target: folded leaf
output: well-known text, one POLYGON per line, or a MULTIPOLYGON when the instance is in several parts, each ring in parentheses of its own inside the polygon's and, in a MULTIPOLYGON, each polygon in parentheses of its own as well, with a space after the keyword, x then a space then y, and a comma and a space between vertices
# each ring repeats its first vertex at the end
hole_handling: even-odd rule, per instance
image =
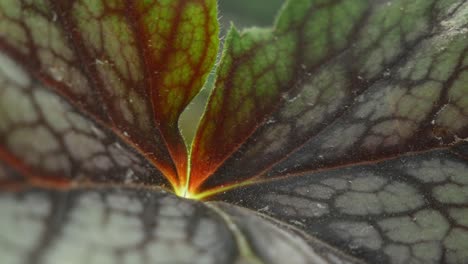
POLYGON ((18 61, 39 79, 54 88, 76 105, 109 126, 129 143, 133 145, 162 170, 176 188, 184 186, 187 163, 186 148, 178 130, 177 124, 180 113, 201 88, 215 59, 218 42, 218 31, 215 0, 153 1, 95 1, 85 0, 63 1, 21 1, 1 0, 0 5, 0 47, 18 61))

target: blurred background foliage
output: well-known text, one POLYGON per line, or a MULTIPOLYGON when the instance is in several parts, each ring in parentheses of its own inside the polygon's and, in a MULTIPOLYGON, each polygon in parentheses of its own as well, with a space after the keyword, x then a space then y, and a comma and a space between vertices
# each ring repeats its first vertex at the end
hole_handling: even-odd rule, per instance
POLYGON ((275 16, 284 0, 219 0, 219 14, 221 22, 221 27, 225 29, 229 27, 229 23, 232 21, 238 28, 242 28, 252 26, 270 26, 275 16))
MULTIPOLYGON (((239 30, 253 26, 266 27, 271 26, 278 11, 285 0, 219 0, 219 16, 221 32, 219 36, 223 39, 232 22, 239 30)), ((193 138, 200 119, 205 107, 206 102, 213 86, 214 74, 212 74, 203 89, 185 110, 179 122, 179 126, 185 139, 188 144, 191 144, 193 138)))

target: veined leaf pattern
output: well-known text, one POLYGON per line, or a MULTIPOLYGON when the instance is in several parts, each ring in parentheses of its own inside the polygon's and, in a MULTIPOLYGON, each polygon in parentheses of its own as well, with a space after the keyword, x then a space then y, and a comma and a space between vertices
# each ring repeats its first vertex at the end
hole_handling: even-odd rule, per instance
POLYGON ((244 32, 241 37, 234 29, 229 39, 224 61, 220 64, 217 88, 212 95, 194 147, 193 170, 212 167, 215 171, 206 169, 207 175, 192 175, 196 183, 205 181, 201 189, 230 184, 233 180, 239 182, 253 177, 263 178, 276 163, 295 153, 285 166, 276 165, 277 174, 286 174, 308 169, 326 168, 341 165, 380 159, 409 151, 423 150, 450 144, 456 140, 453 136, 468 137, 468 122, 462 101, 466 71, 466 36, 465 5, 445 6, 440 1, 422 1, 417 3, 402 1, 389 2, 369 1, 307 1, 302 4, 291 0, 279 18, 274 31, 264 33, 266 39, 257 40, 258 30, 244 32), (236 149, 224 142, 213 151, 201 155, 203 149, 212 149, 209 144, 216 144, 217 133, 235 133, 231 140, 238 140, 236 149), (275 47, 286 41, 293 48, 277 63, 281 52, 275 51, 275 47), (447 120, 448 112, 456 112, 460 122, 455 123, 447 120), (278 75, 285 67, 290 72, 283 82, 278 75), (293 15, 305 17, 299 22, 288 22, 293 15), (284 63, 289 60, 296 67, 291 70, 284 63), (223 154, 227 160, 223 164, 216 164, 223 154), (262 77, 274 83, 263 86, 262 77), (247 108, 244 119, 236 119, 247 108), (238 92, 243 100, 230 100, 231 96, 236 99, 238 92), (258 61, 262 63, 244 63, 245 60, 258 61), (225 111, 237 113, 224 115, 225 111), (245 77, 246 72, 253 76, 245 77), (255 71, 260 72, 256 78, 255 71))
POLYGON ((102 127, 90 120, 67 103, 63 99, 41 85, 37 80, 29 78, 25 72, 4 55, 0 55, 1 64, 0 71, 0 117, 2 121, 0 129, 0 154, 1 160, 19 175, 4 179, 0 176, 0 184, 10 188, 18 189, 29 182, 35 185, 59 188, 66 188, 79 185, 98 183, 106 184, 119 183, 157 185, 171 188, 164 175, 133 149, 109 130, 102 127))
POLYGON ((2 49, 19 61, 39 79, 53 87, 76 105, 107 125, 154 163, 166 175, 176 188, 180 188, 186 184, 187 155, 185 146, 177 128, 177 124, 180 113, 201 88, 216 56, 218 41, 215 0, 199 1, 28 1, 2 1, 0 42, 2 49))
POLYGON ((468 259, 468 82, 468 0, 423 1, 309 0, 287 0, 273 28, 229 31, 214 88, 189 156, 176 125, 181 112, 200 89, 215 59, 218 44, 215 0, 86 1, 20 1, 0 0, 0 239, 0 260, 4 263, 404 263, 467 263, 468 259), (170 190, 181 196, 210 200, 202 202, 175 197, 170 190))
MULTIPOLYGON (((255 248, 250 248, 240 237, 244 235, 230 222, 210 205, 179 198, 165 190, 171 188, 164 176, 145 159, 109 131, 100 128, 90 120, 77 112, 61 98, 30 79, 23 79, 29 76, 5 56, 1 65, 8 65, 8 69, 1 68, 0 79, 4 85, 0 89, 2 95, 15 94, 15 96, 6 96, 0 112, 6 129, 1 138, 9 141, 2 142, 0 170, 0 207, 3 213, 0 217, 0 260, 4 263, 99 263, 262 263, 264 258, 272 259, 271 254, 279 249, 285 252, 297 254, 299 263, 307 263, 310 258, 319 259, 325 258, 312 251, 306 239, 299 235, 282 230, 254 215, 250 216, 255 226, 259 225, 269 231, 255 248), (268 243, 272 237, 280 241, 291 241, 299 247, 271 247, 268 243), (27 131, 33 135, 18 137, 13 135, 27 131), (33 113, 37 119, 24 119, 33 113), (11 105, 17 105, 16 111, 11 111, 11 105), (37 107, 36 111, 31 111, 31 107, 37 107), (58 146, 49 150, 50 146, 58 146)), ((321 249, 325 252, 336 252, 329 246, 319 243, 321 249)), ((350 258, 339 255, 344 259, 350 258)))
POLYGON ((76 189, 70 192, 31 190, 26 193, 2 194, 0 202, 3 212, 1 225, 2 243, 0 248, 2 263, 84 263, 191 263, 194 259, 201 263, 233 263, 239 255, 234 238, 220 217, 200 203, 184 200, 157 190, 110 188, 76 189))

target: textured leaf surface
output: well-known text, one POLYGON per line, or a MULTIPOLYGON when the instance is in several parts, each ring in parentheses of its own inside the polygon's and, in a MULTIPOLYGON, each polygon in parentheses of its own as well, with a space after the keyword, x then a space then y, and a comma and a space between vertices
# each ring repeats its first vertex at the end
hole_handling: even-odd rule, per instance
POLYGON ((187 151, 177 128, 178 116, 202 86, 215 58, 218 41, 218 32, 215 0, 185 1, 88 1, 84 0, 64 1, 19 1, 1 0, 0 5, 0 44, 2 49, 22 63, 34 75, 70 99, 77 106, 97 118, 131 143, 160 168, 175 186, 185 185, 187 151))
MULTIPOLYGON (((467 165, 468 110, 466 102, 468 95, 466 80, 468 76, 468 6, 466 1, 443 7, 440 1, 419 3, 411 8, 412 2, 394 1, 390 4, 375 2, 365 22, 353 36, 357 38, 355 42, 315 70, 310 70, 304 65, 304 77, 300 77, 289 93, 282 96, 282 104, 276 108, 239 149, 204 183, 207 189, 235 180, 254 178, 249 186, 236 188, 214 198, 257 210, 295 226, 305 232, 370 263, 464 263, 468 261, 468 234, 466 189, 468 180, 467 165), (423 12, 416 16, 394 17, 393 8, 406 12, 423 12), (416 19, 415 28, 408 28, 408 19, 416 19), (378 35, 372 40, 372 31, 378 35)), ((227 90, 217 90, 211 100, 227 90)), ((302 53, 300 59, 307 58, 307 54, 302 53)), ((252 86, 252 93, 256 92, 257 86, 252 86)), ((331 8, 332 4, 327 4, 322 8, 331 8)), ((291 1, 289 8, 297 7, 291 1)), ((249 38, 248 32, 242 37, 249 38)))
POLYGON ((368 165, 362 165, 322 172, 313 172, 305 173, 301 176, 259 185, 255 185, 236 190, 217 198, 260 211, 304 230, 309 234, 321 239, 371 263, 465 263, 468 259, 468 221, 468 197, 466 193, 468 186, 468 145, 451 151, 437 150, 422 154, 416 154, 368 165))
POLYGON ((359 261, 336 250, 321 242, 309 237, 305 237, 296 231, 285 225, 257 215, 251 211, 228 204, 217 202, 211 205, 222 210, 221 215, 225 214, 228 222, 236 225, 234 232, 238 237, 239 245, 244 245, 244 254, 248 255, 253 262, 266 263, 359 263, 359 261))
MULTIPOLYGON (((163 174, 109 130, 103 128, 83 115, 67 103, 63 99, 44 87, 34 79, 28 77, 26 72, 4 55, 0 55, 0 159, 19 176, 0 177, 0 185, 4 185, 10 188, 20 188, 26 184, 30 184, 49 187, 67 188, 76 185, 99 183, 116 183, 158 185, 170 188, 168 183, 163 174)), ((9 172, 5 175, 14 175, 9 172)))
POLYGON ((227 263, 283 263, 287 254, 293 254, 295 263, 309 263, 312 259, 324 264, 327 256, 334 263, 355 263, 352 259, 342 256, 324 255, 334 251, 326 245, 318 244, 320 250, 324 257, 320 257, 301 236, 280 228, 250 211, 222 204, 207 206, 201 203, 179 198, 156 188, 152 190, 129 188, 103 187, 101 188, 81 188, 66 192, 38 190, 34 189, 14 194, 0 194, 0 204, 2 211, 0 218, 0 260, 4 263, 78 263, 103 264, 120 263, 124 264, 143 263, 227 263), (236 216, 232 223, 210 207, 217 206, 236 216), (251 232, 252 236, 245 239, 243 232, 251 232), (231 227, 241 221, 241 229, 231 227), (253 242, 251 247, 243 242, 253 242), (277 244, 270 244, 272 239, 277 244))
POLYGON ((102 189, 82 189, 69 192, 34 190, 22 193, 0 195, 0 204, 2 211, 0 218, 0 250, 2 263, 94 263, 98 264, 119 263, 233 263, 237 255, 237 249, 232 235, 219 217, 201 204, 183 200, 156 190, 152 191, 133 189, 102 188, 102 189))
POLYGON ((468 0, 375 1, 357 0, 288 0, 272 29, 230 30, 213 92, 192 150, 190 180, 186 179, 187 155, 177 128, 178 115, 202 85, 214 59, 217 45, 215 0, 139 1, 18 1, 0 0, 0 243, 0 263, 299 263, 468 263, 468 58, 468 0), (211 198, 206 202, 190 201, 165 192, 173 186, 179 196, 188 182, 192 198, 211 198))
POLYGON ((311 169, 326 168, 381 159, 412 151, 421 151, 449 145, 457 140, 468 136, 468 118, 466 102, 467 55, 467 5, 465 1, 450 4, 444 1, 289 1, 272 31, 265 31, 261 34, 256 30, 239 33, 231 31, 224 57, 218 72, 217 86, 212 95, 193 148, 192 190, 203 190, 248 180, 289 174, 311 169), (229 138, 220 142, 219 138, 225 136, 229 138))

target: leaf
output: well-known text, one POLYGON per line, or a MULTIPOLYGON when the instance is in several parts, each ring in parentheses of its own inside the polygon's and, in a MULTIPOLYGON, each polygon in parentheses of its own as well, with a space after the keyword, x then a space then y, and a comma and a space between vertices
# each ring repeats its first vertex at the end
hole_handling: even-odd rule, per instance
POLYGON ((199 0, 156 1, 0 1, 0 212, 0 259, 2 263, 286 263, 464 263, 468 261, 468 195, 468 112, 466 83, 468 76, 468 0, 423 1, 307 0, 287 0, 273 29, 230 30, 217 74, 216 84, 191 151, 188 179, 186 174, 187 156, 176 126, 180 112, 202 85, 214 59, 217 33, 215 2, 199 0), (194 57, 200 65, 189 75, 178 67, 192 66, 194 57), (190 201, 165 192, 171 185, 178 196, 211 201, 190 201))
POLYGON ((0 184, 14 189, 21 188, 25 184, 31 184, 55 188, 67 188, 76 185, 99 183, 104 184, 118 183, 158 185, 170 187, 164 175, 134 150, 109 130, 102 127, 90 120, 68 104, 62 99, 45 88, 4 55, 0 55, 0 159, 19 175, 6 179, 0 178, 0 184))
MULTIPOLYGON (((9 67, 0 69, 1 118, 6 130, 2 130, 1 153, 5 153, 0 164, 0 210, 0 262, 5 263, 62 263, 65 259, 69 263, 142 263, 166 262, 173 263, 261 263, 272 259, 271 254, 279 250, 297 253, 299 260, 306 264, 309 257, 322 258, 313 252, 304 238, 276 227, 250 212, 231 208, 232 214, 248 215, 252 226, 258 226, 269 231, 265 234, 259 233, 249 239, 261 243, 250 249, 241 248, 238 236, 243 236, 241 231, 231 230, 229 221, 212 208, 216 206, 223 208, 228 205, 208 205, 179 198, 155 186, 169 187, 163 175, 137 153, 107 130, 98 127, 57 96, 27 77, 26 73, 3 55, 0 65, 9 67), (265 243, 272 238, 279 241, 292 241, 295 246, 285 248, 283 244, 272 246, 265 243), (6 152, 4 145, 17 153, 6 152), (48 164, 64 166, 49 168, 48 164), (17 155, 23 159, 10 160, 17 155), (34 116, 31 120, 24 119, 29 116, 34 116), (40 186, 39 190, 30 186, 40 186), (13 136, 19 133, 24 136, 13 136), (31 107, 37 108, 34 112, 31 107)), ((331 251, 329 247, 321 244, 324 250, 331 251)))
MULTIPOLYGON (((3 213, 0 228, 3 242, 0 248, 2 263, 61 263, 65 260, 69 263, 114 263, 118 262, 127 263, 282 263, 289 253, 294 253, 295 263, 306 263, 310 260, 325 260, 313 252, 304 239, 299 236, 280 229, 273 224, 247 211, 223 204, 208 205, 219 207, 235 216, 234 222, 240 221, 242 228, 248 228, 254 237, 245 238, 256 243, 248 251, 255 255, 246 255, 247 248, 237 248, 236 240, 242 235, 231 230, 222 217, 202 204, 194 201, 182 200, 172 195, 156 190, 111 187, 98 189, 77 189, 70 192, 48 191, 34 189, 24 193, 8 194, 0 194, 0 204, 3 213), (269 243, 271 239, 279 244, 273 245, 269 243), (17 236, 24 233, 28 238, 17 236), (254 225, 258 230, 253 230, 254 225)), ((331 251, 324 245, 320 245, 322 251, 331 251)))
POLYGON ((228 219, 226 220, 237 226, 233 233, 238 235, 239 245, 247 245, 243 252, 252 254, 253 260, 259 263, 358 263, 358 261, 352 257, 341 254, 334 249, 318 241, 308 238, 304 239, 303 235, 297 232, 293 231, 287 226, 270 219, 255 214, 251 211, 224 203, 217 202, 209 204, 216 210, 221 210, 220 214, 228 219))
POLYGON ((219 68, 215 89, 210 99, 192 150, 191 191, 198 192, 259 179, 321 168, 327 168, 388 158, 408 152, 423 151, 446 146, 468 135, 468 120, 463 99, 466 94, 464 83, 466 76, 466 5, 464 1, 452 4, 438 1, 402 1, 383 2, 351 1, 288 1, 273 30, 255 29, 239 33, 233 28, 227 40, 227 48, 219 68), (456 124, 452 119, 460 119, 456 124))
MULTIPOLYGON (((193 190, 206 190, 208 195, 222 191, 219 195, 210 198, 253 209, 290 224, 312 236, 370 263, 462 263, 468 261, 467 203, 468 166, 467 159, 468 117, 466 79, 468 75, 468 6, 466 0, 446 5, 440 1, 409 2, 393 0, 390 4, 376 1, 364 6, 356 23, 343 23, 356 29, 349 29, 351 39, 340 45, 334 34, 335 23, 330 21, 340 16, 334 13, 352 9, 340 5, 358 6, 350 1, 332 1, 320 4, 312 1, 288 2, 274 30, 266 36, 277 41, 251 40, 258 36, 256 31, 232 32, 218 75, 217 87, 210 100, 195 146, 208 152, 199 151, 199 173, 193 190), (285 20, 300 43, 299 49, 291 79, 277 85, 278 92, 268 97, 262 93, 262 77, 245 77, 257 74, 255 63, 280 44, 285 20), (309 12, 300 25, 324 20, 325 26, 314 34, 310 32, 312 25, 296 28, 290 13, 299 16, 298 12, 309 12), (231 134, 238 143, 222 142, 213 153, 211 144, 224 133, 231 134), (250 100, 254 101, 248 111, 256 114, 237 119, 250 100), (328 52, 311 53, 321 46, 328 52), (236 93, 245 93, 237 100, 236 93), (333 28, 327 28, 328 23, 333 23, 333 28)), ((261 68, 269 81, 274 79, 285 62, 276 50, 273 62, 261 68)))
POLYGON ((423 263, 464 263, 467 258, 467 207, 468 168, 467 163, 468 153, 465 148, 464 152, 460 151, 435 150, 424 154, 415 154, 380 162, 321 172, 308 172, 296 177, 254 185, 231 191, 213 199, 222 200, 259 211, 296 227, 315 237, 370 263, 411 263, 419 261, 423 263))
POLYGON ((155 191, 111 188, 100 189, 80 189, 65 193, 55 191, 33 190, 25 193, 1 194, 0 204, 2 211, 2 225, 0 225, 2 244, 0 248, 2 263, 84 263, 157 263, 191 263, 194 258, 200 263, 231 263, 238 255, 233 236, 224 224, 222 219, 199 203, 179 199, 174 196, 155 191))
POLYGON ((216 50, 218 43, 216 13, 216 4, 214 0, 198 1, 90 1, 86 0, 66 1, 45 1, 35 2, 2 0, 0 15, 1 19, 0 44, 3 50, 22 64, 37 78, 54 88, 78 107, 99 120, 136 148, 162 171, 177 188, 185 186, 187 160, 186 149, 177 127, 178 118, 185 107, 201 88, 216 56, 216 50))

